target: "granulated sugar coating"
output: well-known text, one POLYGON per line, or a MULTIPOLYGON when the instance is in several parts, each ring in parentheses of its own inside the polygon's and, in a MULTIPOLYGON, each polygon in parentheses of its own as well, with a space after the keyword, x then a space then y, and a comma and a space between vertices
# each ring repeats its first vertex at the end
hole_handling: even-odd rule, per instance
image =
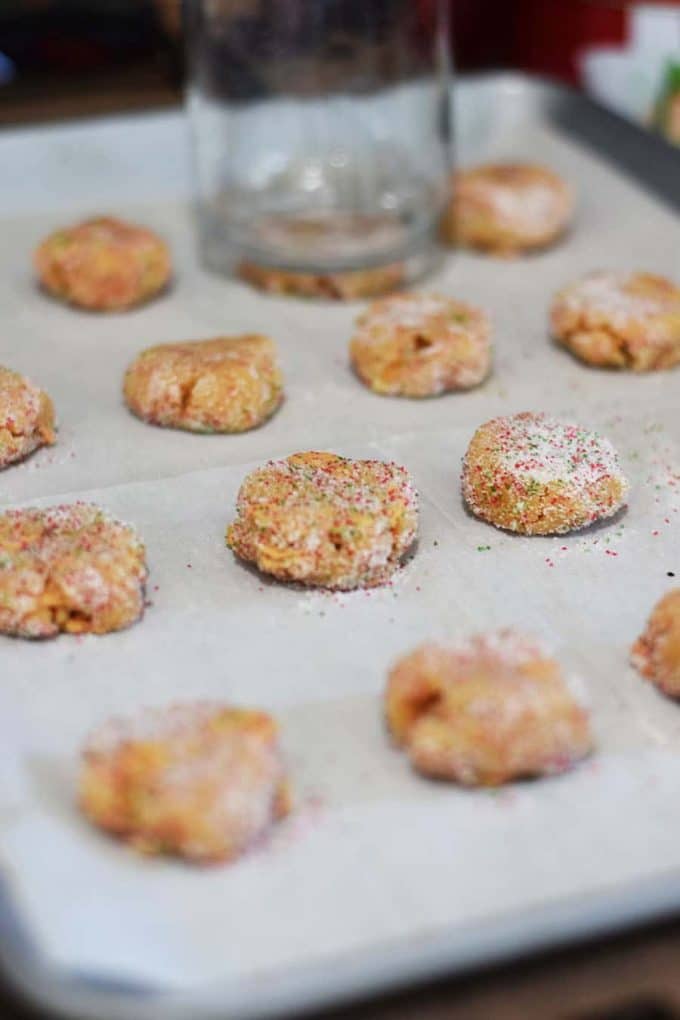
POLYGON ((463 303, 436 294, 404 293, 374 302, 357 320, 357 328, 350 345, 351 361, 358 375, 371 389, 380 394, 422 397, 437 395, 447 391, 467 389, 479 384, 489 372, 491 360, 489 321, 484 312, 463 303))
POLYGON ((276 348, 272 340, 258 333, 233 337, 218 337, 207 340, 163 344, 143 350, 127 369, 124 380, 124 395, 129 408, 143 420, 154 424, 200 432, 241 432, 259 426, 275 412, 283 399, 283 381, 277 362, 276 348))
POLYGON ((561 177, 547 168, 532 164, 499 163, 482 165, 458 172, 453 179, 453 196, 444 221, 443 229, 447 240, 504 255, 543 247, 555 241, 565 230, 572 216, 574 201, 571 190, 561 177))
POLYGON ((643 676, 647 678, 666 694, 672 697, 680 697, 680 587, 668 592, 655 606, 650 616, 645 629, 632 648, 631 659, 633 664, 643 676))
POLYGON ((23 459, 42 445, 52 445, 55 441, 55 421, 53 405, 48 395, 19 373, 0 366, 0 470, 17 461, 23 459))
POLYGON ((643 273, 596 272, 565 288, 556 295, 551 310, 551 329, 555 338, 588 364, 639 371, 666 369, 680 362, 680 288, 664 277, 643 273))
POLYGON ((241 854, 291 809, 276 723, 267 713, 207 702, 175 704, 167 709, 147 710, 132 720, 113 719, 90 737, 83 752, 79 789, 81 808, 94 824, 122 838, 142 852, 175 854, 199 862, 230 860, 241 854))
POLYGON ((418 518, 418 497, 408 471, 396 464, 373 460, 352 460, 329 453, 306 452, 293 455, 284 460, 273 461, 251 473, 243 482, 237 498, 237 518, 227 531, 227 543, 237 555, 281 580, 334 589, 370 587, 387 582, 416 537, 418 518))
POLYGON ((524 413, 493 419, 476 430, 463 461, 462 488, 464 499, 473 513, 497 527, 529 535, 559 534, 582 528, 613 514, 623 506, 629 486, 620 468, 617 453, 609 440, 579 425, 562 422, 542 413, 524 413))
POLYGON ((43 509, 10 510, 0 515, 0 632, 28 638, 52 637, 60 632, 101 634, 127 627, 142 615, 144 603, 144 586, 147 575, 144 546, 132 527, 114 519, 94 504, 76 503, 43 509))
POLYGON ((92 311, 120 311, 146 302, 163 290, 171 277, 171 258, 166 244, 149 229, 111 217, 98 217, 55 232, 47 237, 36 250, 34 258, 36 271, 43 287, 55 297, 92 311))
POLYGON ((593 749, 587 712, 565 680, 557 662, 534 640, 509 629, 445 645, 425 644, 400 659, 389 672, 385 703, 387 723, 396 742, 405 749, 416 769, 429 776, 453 780, 465 785, 497 785, 524 777, 559 773, 569 768, 593 749))

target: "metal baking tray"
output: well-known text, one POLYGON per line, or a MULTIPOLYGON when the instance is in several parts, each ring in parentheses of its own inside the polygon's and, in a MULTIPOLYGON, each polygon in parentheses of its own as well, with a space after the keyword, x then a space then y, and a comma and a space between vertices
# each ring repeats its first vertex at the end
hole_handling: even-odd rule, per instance
POLYGON ((136 524, 148 544, 151 606, 141 624, 120 635, 33 645, 1 639, 0 686, 4 752, 0 799, 0 957, 7 978, 44 1009, 74 1018, 249 1018, 293 1014, 629 925, 680 909, 679 836, 680 710, 641 681, 627 664, 627 650, 656 598, 680 575, 680 373, 636 377, 587 369, 550 344, 546 327, 547 304, 554 289, 594 267, 640 267, 680 278, 680 153, 572 91, 512 73, 459 79, 456 94, 460 162, 499 156, 547 162, 568 177, 580 192, 577 222, 564 244, 542 255, 506 262, 455 252, 427 285, 489 308, 495 326, 495 374, 479 391, 422 402, 377 398, 348 371, 346 349, 356 308, 268 298, 204 272, 196 261, 185 128, 179 112, 5 132, 0 138, 2 248, 0 252, 1 360, 33 376, 53 394, 60 419, 59 445, 2 474, 0 505, 92 498, 136 524), (107 715, 177 698, 224 697, 269 708, 282 718, 299 808, 265 848, 231 867, 200 872, 168 861, 145 861, 86 827, 72 803, 74 757, 85 732, 107 715), (511 623, 551 640, 589 685, 599 749, 596 758, 567 776, 491 793, 426 783, 389 744, 381 727, 380 696, 388 662, 418 640, 511 623), (398 459, 413 471, 423 498, 418 552, 391 589, 332 597, 268 584, 235 562, 222 543, 239 481, 261 459, 309 447, 398 459), (460 457, 474 428, 491 415, 538 407, 602 427, 618 445, 633 485, 628 512, 611 523, 565 539, 522 539, 494 531, 464 513, 457 484, 460 457), (121 406, 120 379, 133 353, 150 343, 249 329, 269 331, 281 347, 288 401, 268 426, 240 437, 183 435, 142 425, 121 406), (37 292, 29 270, 29 252, 46 231, 76 215, 108 210, 146 222, 168 236, 176 256, 177 284, 166 298, 125 316, 95 317, 58 306, 37 292))

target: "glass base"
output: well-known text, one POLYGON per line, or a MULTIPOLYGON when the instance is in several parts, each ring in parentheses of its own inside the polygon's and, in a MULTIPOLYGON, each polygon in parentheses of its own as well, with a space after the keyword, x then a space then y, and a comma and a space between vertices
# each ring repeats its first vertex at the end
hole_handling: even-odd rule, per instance
POLYGON ((201 258, 207 268, 225 275, 235 276, 267 292, 343 300, 366 298, 404 288, 435 269, 441 261, 443 252, 438 240, 438 231, 432 224, 427 231, 409 231, 381 216, 379 224, 365 215, 334 214, 322 217, 318 215, 293 220, 270 216, 248 232, 248 241, 222 229, 216 218, 204 216, 201 231, 201 258), (265 243, 253 243, 253 236, 265 243))

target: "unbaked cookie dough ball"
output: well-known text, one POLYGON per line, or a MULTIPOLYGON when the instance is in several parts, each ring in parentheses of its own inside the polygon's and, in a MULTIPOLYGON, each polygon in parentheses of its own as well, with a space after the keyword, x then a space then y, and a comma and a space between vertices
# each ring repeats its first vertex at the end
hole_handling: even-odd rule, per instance
POLYGON ((468 786, 495 786, 517 779, 563 772, 589 753, 593 746, 588 714, 568 685, 557 662, 536 641, 508 629, 495 633, 479 635, 449 645, 425 644, 400 659, 389 673, 385 702, 387 723, 395 742, 405 750, 415 768, 424 775, 453 781, 468 786))
POLYGON ((142 616, 144 605, 144 586, 147 575, 144 546, 132 527, 114 519, 94 504, 75 503, 42 509, 10 510, 0 514, 0 633, 28 638, 48 638, 61 632, 102 634, 126 628, 142 616))
POLYGON ((333 589, 367 588, 387 582, 416 538, 418 518, 417 494, 408 472, 397 464, 373 460, 354 460, 329 453, 304 452, 270 463, 247 476, 238 494, 236 521, 228 528, 227 543, 237 555, 280 580, 333 589))
POLYGON ((526 412, 490 420, 478 428, 470 443, 463 462, 462 489, 465 501, 474 514, 497 527, 528 535, 559 534, 582 528, 614 514, 624 505, 629 485, 620 467, 617 453, 608 439, 577 424, 563 422, 542 413, 526 412))
POLYGON ((306 298, 315 298, 340 301, 351 301, 373 297, 396 289, 404 282, 404 265, 400 263, 366 269, 334 272, 306 273, 272 268, 245 261, 238 266, 237 274, 242 280, 259 289, 268 293, 306 298))
POLYGON ((259 426, 273 414, 283 400, 283 380, 278 366, 275 345, 268 337, 259 335, 245 335, 237 337, 222 337, 201 341, 162 344, 142 351, 128 368, 124 381, 124 395, 129 408, 145 422, 200 432, 241 432, 259 426))
POLYGON ((268 832, 274 822, 289 813, 290 801, 276 723, 266 713, 206 702, 177 704, 165 710, 149 710, 130 720, 113 719, 92 735, 83 750, 79 789, 80 809, 97 826, 122 839, 143 853, 177 855, 198 863, 233 860, 268 832))
POLYGON ((667 593, 655 606, 650 616, 645 629, 632 648, 632 662, 642 675, 648 679, 667 695, 675 698, 680 697, 680 587, 667 593))
POLYGON ((378 394, 414 397, 427 397, 454 390, 464 390, 479 385, 489 373, 491 361, 490 324, 484 312, 455 300, 434 294, 405 293, 382 299, 372 304, 357 320, 357 328, 350 344, 351 362, 361 380, 378 394))
POLYGON ((171 276, 171 261, 167 245, 151 230, 110 217, 100 217, 54 232, 44 240, 35 253, 35 267, 42 286, 55 297, 92 311, 121 311, 146 302, 165 288, 171 276))
POLYGON ((451 242, 501 255, 510 255, 545 247, 553 243, 564 233, 572 218, 574 203, 572 192, 559 175, 544 167, 531 164, 497 163, 482 165, 456 173, 452 181, 453 195, 443 223, 444 236, 451 242))
POLYGON ((664 277, 645 273, 595 272, 559 291, 553 302, 550 315, 553 337, 589 365, 627 369, 639 372, 669 368, 680 362, 680 288, 664 277))
POLYGON ((54 409, 50 397, 26 378, 18 373, 0 365, 0 470, 15 462, 23 459, 43 445, 51 445, 56 441, 54 409))

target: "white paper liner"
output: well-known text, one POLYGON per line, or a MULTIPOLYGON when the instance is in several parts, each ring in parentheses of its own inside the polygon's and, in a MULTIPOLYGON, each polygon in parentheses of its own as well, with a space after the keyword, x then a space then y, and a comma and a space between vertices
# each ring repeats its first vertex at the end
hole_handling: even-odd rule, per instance
MULTIPOLYGON (((358 306, 333 306, 264 297, 198 270, 186 203, 136 207, 110 199, 115 212, 140 219, 168 236, 176 256, 178 285, 166 298, 128 315, 94 316, 63 307, 38 294, 26 269, 30 250, 65 214, 5 220, 0 255, 1 361, 35 379, 53 395, 61 425, 57 446, 0 475, 2 504, 88 498, 136 525, 148 546, 150 606, 142 623, 121 634, 36 644, 1 638, 0 708, 5 750, 0 797, 2 863, 29 931, 49 960, 69 968, 192 990, 207 983, 256 979, 356 952, 362 959, 405 939, 417 955, 419 941, 505 915, 526 916, 531 907, 679 869, 680 708, 660 696, 628 666, 628 650, 657 598, 680 577, 680 486, 671 479, 680 469, 679 372, 636 376, 590 370, 548 343, 546 311, 554 290, 594 267, 641 268, 680 278, 677 225, 666 210, 600 161, 543 127, 517 120, 498 134, 496 152, 546 161, 578 186, 578 222, 564 246, 534 258, 506 262, 456 253, 427 287, 489 309, 495 328, 495 373, 479 391, 427 401, 378 398, 364 389, 347 368, 347 345, 358 306), (171 862, 143 860, 92 830, 73 808, 74 755, 86 733, 111 713, 132 714, 139 706, 200 697, 223 698, 273 711, 281 718, 299 807, 266 846, 233 866, 203 871, 171 862), (556 645, 561 661, 587 682, 599 747, 596 757, 566 776, 491 793, 463 791, 416 777, 382 730, 381 697, 387 666, 414 643, 510 624, 556 645), (243 475, 263 459, 311 447, 398 459, 414 473, 423 498, 418 553, 389 588, 331 596, 273 584, 236 562, 222 540, 243 475), (617 445, 632 483, 629 511, 601 527, 559 538, 523 538, 502 533, 469 516, 461 503, 458 479, 461 457, 476 425, 494 415, 537 408, 599 428, 617 445), (157 342, 252 330, 270 332, 281 348, 288 402, 268 426, 240 437, 194 436, 145 426, 125 411, 119 394, 123 369, 139 349, 157 342)), ((474 124, 463 148, 463 159, 488 154, 474 124)))

